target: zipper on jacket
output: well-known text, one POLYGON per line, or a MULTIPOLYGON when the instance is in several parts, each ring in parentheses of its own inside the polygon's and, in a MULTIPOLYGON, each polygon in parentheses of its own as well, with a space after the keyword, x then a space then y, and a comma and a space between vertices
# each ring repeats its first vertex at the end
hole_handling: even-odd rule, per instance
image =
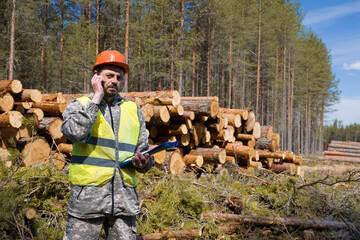
MULTIPOLYGON (((113 176, 111 180, 111 200, 112 198, 111 207, 111 211, 110 215, 113 216, 114 216, 114 209, 115 201, 114 197, 115 191, 114 187, 115 183, 115 176, 117 167, 118 159, 119 158, 118 155, 119 148, 118 147, 118 131, 115 132, 114 125, 114 123, 111 108, 111 104, 108 104, 109 112, 110 113, 111 125, 113 132, 115 136, 115 144, 116 142, 115 151, 115 164, 114 169, 113 176)), ((119 119, 119 125, 120 123, 120 117, 119 119)))

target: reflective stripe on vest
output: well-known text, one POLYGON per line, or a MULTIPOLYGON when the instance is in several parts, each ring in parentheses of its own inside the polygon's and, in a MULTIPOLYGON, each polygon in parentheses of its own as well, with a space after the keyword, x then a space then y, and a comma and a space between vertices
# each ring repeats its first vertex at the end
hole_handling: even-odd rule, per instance
MULTIPOLYGON (((116 169, 118 160, 120 162, 134 155, 138 140, 140 129, 140 125, 137 113, 137 105, 133 102, 125 100, 120 105, 120 122, 118 132, 118 143, 115 139, 115 135, 110 125, 106 120, 99 109, 97 119, 92 127, 89 140, 85 143, 74 143, 73 148, 69 173, 69 179, 71 184, 76 185, 93 185, 98 186, 107 182, 112 178, 116 169)), ((120 170, 126 185, 133 187, 137 187, 137 181, 135 177, 135 168, 124 168, 120 170)), ((77 99, 82 105, 86 105, 87 102, 92 100, 88 97, 82 97, 77 99)))

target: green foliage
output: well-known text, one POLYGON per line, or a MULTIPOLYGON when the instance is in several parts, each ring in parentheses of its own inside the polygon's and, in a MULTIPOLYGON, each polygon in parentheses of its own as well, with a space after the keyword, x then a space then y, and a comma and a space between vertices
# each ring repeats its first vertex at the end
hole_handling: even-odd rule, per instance
POLYGON ((69 186, 66 174, 50 164, 36 167, 33 166, 20 168, 14 167, 9 169, 1 163, 0 168, 0 175, 2 183, 0 187, 0 220, 0 232, 3 237, 10 239, 22 239, 35 237, 35 239, 61 239, 65 224, 66 210, 69 192, 69 186), (30 207, 36 209, 36 216, 31 219, 27 219, 23 212, 30 207))
POLYGON ((341 121, 337 120, 335 120, 332 125, 328 125, 324 127, 324 137, 325 147, 332 141, 330 140, 347 141, 352 141, 359 142, 360 140, 360 125, 359 123, 355 123, 344 126, 341 121))

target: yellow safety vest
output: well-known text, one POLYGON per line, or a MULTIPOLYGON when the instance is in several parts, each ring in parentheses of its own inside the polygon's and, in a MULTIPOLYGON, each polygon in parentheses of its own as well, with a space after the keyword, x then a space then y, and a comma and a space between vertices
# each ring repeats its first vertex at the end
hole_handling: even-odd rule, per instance
MULTIPOLYGON (((118 132, 118 139, 116 141, 114 132, 99 108, 97 119, 92 127, 90 139, 85 143, 74 143, 69 171, 69 179, 71 184, 76 185, 93 185, 98 186, 107 183, 114 175, 119 163, 134 155, 138 141, 140 129, 140 125, 137 112, 137 105, 133 102, 126 100, 120 104, 121 109, 120 114, 120 122, 118 132)), ((136 187, 138 183, 135 177, 135 168, 127 167, 129 168, 119 168, 125 184, 132 187, 136 187)), ((77 99, 83 105, 92 100, 88 97, 82 97, 77 99)))

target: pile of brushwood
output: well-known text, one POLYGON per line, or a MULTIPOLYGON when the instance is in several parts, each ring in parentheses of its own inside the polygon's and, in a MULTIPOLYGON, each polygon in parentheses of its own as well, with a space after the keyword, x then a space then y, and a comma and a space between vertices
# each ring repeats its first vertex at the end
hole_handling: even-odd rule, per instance
MULTIPOLYGON (((262 169, 255 169, 253 173, 232 172, 231 166, 227 171, 216 174, 209 168, 196 178, 193 173, 184 173, 179 176, 165 174, 156 168, 139 177, 138 193, 142 212, 138 217, 138 231, 139 239, 166 239, 186 233, 186 239, 304 239, 304 235, 309 239, 359 239, 360 209, 360 166, 346 163, 309 166, 305 163, 305 174, 304 178, 275 173, 262 169), (209 212, 218 214, 223 213, 244 216, 257 216, 304 220, 300 225, 275 222, 231 222, 207 217, 209 212), (325 228, 305 224, 309 220, 319 220, 329 223, 345 224, 345 227, 335 227, 331 224, 325 228)), ((2 239, 61 239, 65 226, 67 204, 69 193, 69 186, 66 170, 60 170, 50 161, 46 164, 39 166, 34 165, 18 168, 14 157, 15 165, 9 168, 0 163, 0 233, 2 239)))

